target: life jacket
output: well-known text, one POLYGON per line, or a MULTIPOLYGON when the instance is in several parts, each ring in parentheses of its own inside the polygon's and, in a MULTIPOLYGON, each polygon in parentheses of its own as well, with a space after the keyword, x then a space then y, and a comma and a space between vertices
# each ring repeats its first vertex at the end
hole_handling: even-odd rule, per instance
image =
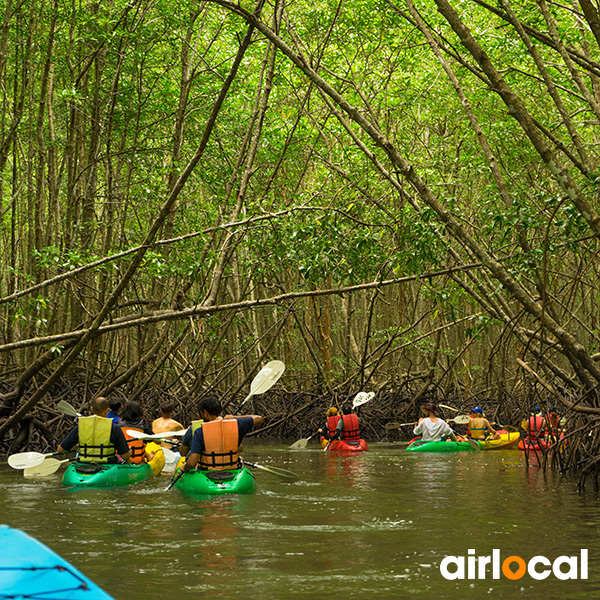
POLYGON ((191 425, 192 427, 192 434, 196 432, 195 431, 203 425, 204 421, 203 419, 196 419, 198 420, 193 420, 191 425))
POLYGON ((77 458, 78 462, 93 463, 106 463, 108 460, 116 455, 116 451, 110 440, 112 425, 112 420, 107 418, 91 415, 93 416, 81 417, 78 420, 79 454, 77 458))
POLYGON ((342 432, 341 439, 347 441, 356 441, 360 440, 360 435, 359 422, 358 418, 356 414, 352 413, 353 414, 344 415, 341 417, 343 422, 343 428, 342 432))
POLYGON ((213 421, 202 423, 202 430, 204 441, 204 449, 200 456, 200 468, 204 470, 214 470, 235 469, 239 468, 239 458, 238 454, 239 440, 239 432, 237 420, 233 419, 223 420, 221 417, 213 421))
POLYGON ((127 426, 123 426, 122 430, 131 452, 130 460, 134 464, 140 464, 144 462, 144 457, 146 450, 146 442, 140 439, 135 438, 127 434, 126 430, 129 429, 143 433, 143 430, 138 428, 127 426))
POLYGON ((331 438, 335 435, 338 422, 340 421, 341 417, 340 415, 335 415, 333 416, 327 417, 327 424, 328 434, 329 438, 331 438))
POLYGON ((542 428, 543 422, 543 417, 539 416, 530 416, 527 422, 527 433, 530 439, 535 439, 543 437, 545 432, 542 428))

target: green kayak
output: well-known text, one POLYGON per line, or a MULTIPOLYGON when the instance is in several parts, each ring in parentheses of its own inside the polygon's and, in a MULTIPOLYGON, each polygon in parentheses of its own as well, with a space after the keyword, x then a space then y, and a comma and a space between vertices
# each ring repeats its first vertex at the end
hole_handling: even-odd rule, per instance
POLYGON ((63 476, 62 482, 65 486, 74 487, 84 487, 103 488, 124 486, 147 480, 153 477, 153 471, 150 463, 143 463, 138 465, 128 464, 97 464, 79 463, 75 462, 70 464, 67 468, 63 476))
MULTIPOLYGON (((184 492, 202 495, 216 495, 232 493, 235 494, 248 494, 255 490, 255 482, 253 474, 246 468, 234 470, 211 471, 193 470, 188 472, 176 481, 174 486, 184 492)), ((179 476, 180 470, 178 469, 175 474, 175 477, 179 476)))
POLYGON ((413 452, 430 452, 441 453, 465 451, 476 451, 468 442, 440 441, 434 441, 422 442, 421 440, 417 440, 410 443, 406 450, 413 452))

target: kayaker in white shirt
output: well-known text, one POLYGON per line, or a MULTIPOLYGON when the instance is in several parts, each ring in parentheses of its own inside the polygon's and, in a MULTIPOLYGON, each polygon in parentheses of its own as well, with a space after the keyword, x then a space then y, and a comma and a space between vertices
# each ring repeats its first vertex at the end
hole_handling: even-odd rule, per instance
POLYGON ((421 421, 417 423, 413 431, 414 435, 421 435, 421 441, 440 441, 443 436, 450 437, 453 441, 457 441, 456 437, 453 431, 445 421, 436 416, 438 408, 432 403, 428 403, 420 408, 425 413, 425 417, 421 421))

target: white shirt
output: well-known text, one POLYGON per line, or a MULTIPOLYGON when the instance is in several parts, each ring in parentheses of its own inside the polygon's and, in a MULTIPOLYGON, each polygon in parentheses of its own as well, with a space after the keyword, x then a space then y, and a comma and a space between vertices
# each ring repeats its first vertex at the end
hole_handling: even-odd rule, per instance
POLYGON ((454 432, 447 423, 442 419, 438 419, 434 424, 428 416, 420 422, 415 428, 413 432, 416 435, 422 434, 422 441, 437 441, 441 440, 442 435, 448 436, 454 432))

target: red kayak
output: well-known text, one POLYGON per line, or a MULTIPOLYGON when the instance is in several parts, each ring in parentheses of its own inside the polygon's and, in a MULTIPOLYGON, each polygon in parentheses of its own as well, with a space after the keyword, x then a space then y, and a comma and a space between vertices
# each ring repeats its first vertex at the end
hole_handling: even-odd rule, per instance
POLYGON ((321 438, 321 444, 327 451, 346 452, 360 452, 369 450, 366 440, 362 439, 355 441, 334 440, 329 443, 325 438, 321 438))
MULTIPOLYGON (((524 438, 519 441, 518 446, 519 449, 528 452, 541 452, 546 451, 549 447, 553 445, 554 441, 550 439, 546 438, 524 438)), ((563 450, 566 441, 559 445, 559 449, 563 450)), ((565 435, 561 433, 561 439, 565 435)))

